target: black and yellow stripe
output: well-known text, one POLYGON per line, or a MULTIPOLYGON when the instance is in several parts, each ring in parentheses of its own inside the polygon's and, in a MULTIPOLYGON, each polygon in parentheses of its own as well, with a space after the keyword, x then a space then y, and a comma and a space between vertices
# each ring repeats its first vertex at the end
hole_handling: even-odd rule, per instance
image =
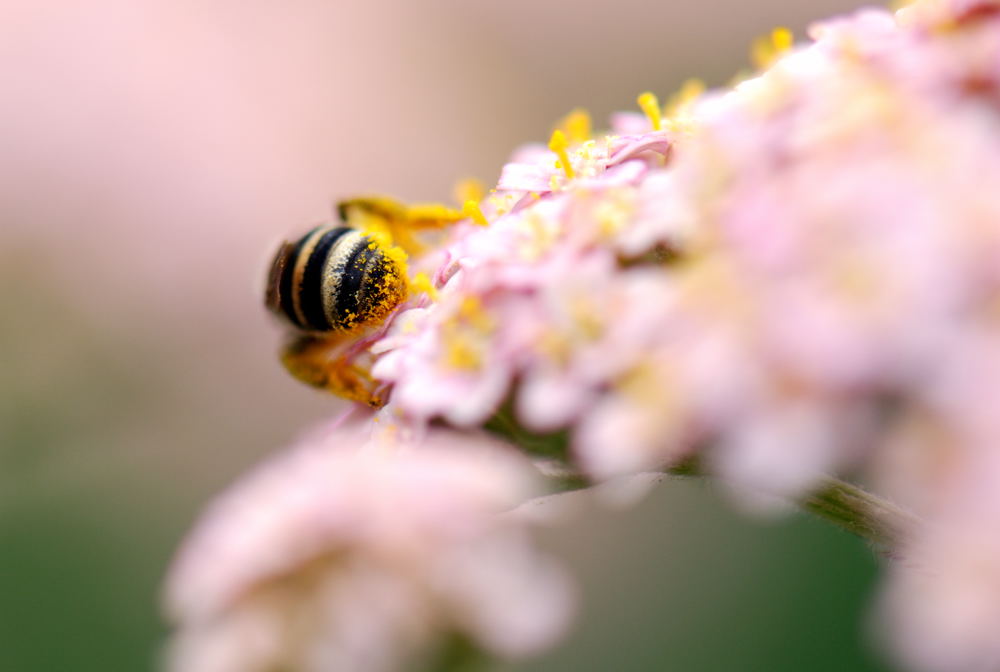
POLYGON ((314 228, 296 242, 286 242, 279 250, 272 265, 267 292, 267 306, 301 330, 312 332, 346 331, 356 327, 381 322, 406 295, 406 282, 403 270, 368 237, 353 228, 330 224, 314 228))

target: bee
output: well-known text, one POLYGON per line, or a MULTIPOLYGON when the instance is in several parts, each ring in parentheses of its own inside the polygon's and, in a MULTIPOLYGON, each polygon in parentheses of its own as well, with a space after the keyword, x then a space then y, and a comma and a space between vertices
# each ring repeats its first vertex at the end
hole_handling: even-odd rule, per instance
POLYGON ((350 331, 360 326, 380 322, 406 297, 406 279, 404 266, 370 237, 355 229, 337 224, 325 224, 316 227, 295 242, 285 242, 277 252, 269 276, 266 300, 268 307, 299 330, 317 333, 350 331))
POLYGON ((413 232, 441 228, 466 218, 464 213, 439 204, 404 205, 384 196, 354 198, 337 204, 338 222, 318 225, 296 240, 283 242, 274 257, 267 280, 264 304, 289 327, 291 336, 282 353, 282 363, 296 379, 348 399, 378 408, 386 403, 379 384, 369 375, 373 359, 366 346, 378 338, 387 319, 409 296, 410 285, 407 273, 408 256, 422 253, 424 248, 413 232))

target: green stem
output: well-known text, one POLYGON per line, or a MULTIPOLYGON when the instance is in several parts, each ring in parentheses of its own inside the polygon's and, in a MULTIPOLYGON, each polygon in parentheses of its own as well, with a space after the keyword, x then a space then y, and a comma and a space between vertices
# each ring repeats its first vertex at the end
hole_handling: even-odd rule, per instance
POLYGON ((850 483, 831 477, 826 477, 819 488, 799 503, 804 509, 846 530, 859 536, 884 549, 893 549, 898 547, 909 531, 919 526, 920 520, 913 514, 890 501, 866 491, 850 483))
MULTIPOLYGON (((801 508, 884 549, 895 549, 910 530, 920 525, 920 521, 916 516, 891 502, 848 482, 832 477, 825 477, 811 493, 797 503, 801 508)), ((568 433, 564 431, 543 435, 534 434, 520 427, 515 418, 510 400, 487 424, 486 429, 517 445, 526 453, 544 463, 541 469, 550 482, 553 492, 565 492, 586 488, 592 484, 584 475, 569 465, 568 433)), ((706 476, 705 472, 694 457, 663 471, 676 476, 706 476)))
MULTIPOLYGON (((921 524, 918 517, 888 500, 867 491, 851 483, 832 477, 824 477, 816 489, 797 503, 804 510, 870 542, 883 549, 896 549, 908 532, 921 524)), ((566 492, 586 488, 591 484, 580 474, 566 470, 548 474, 549 480, 555 492, 566 492)), ((701 477, 706 476, 695 460, 688 460, 663 471, 670 475, 684 477, 701 477)))

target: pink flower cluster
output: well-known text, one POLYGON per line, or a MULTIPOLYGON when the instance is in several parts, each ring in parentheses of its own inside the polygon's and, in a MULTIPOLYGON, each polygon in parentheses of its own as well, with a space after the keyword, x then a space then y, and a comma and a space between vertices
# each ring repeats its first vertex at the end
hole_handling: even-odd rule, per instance
POLYGON ((664 387, 658 386, 646 397, 638 389, 643 370, 654 368, 653 353, 663 342, 673 304, 680 299, 674 275, 658 263, 641 263, 643 255, 667 255, 685 245, 693 230, 692 215, 677 190, 675 177, 666 168, 674 142, 665 130, 636 135, 610 135, 601 143, 592 140, 579 144, 570 159, 574 177, 570 179, 553 153, 536 146, 524 149, 504 168, 498 187, 483 204, 489 227, 460 226, 434 262, 440 286, 433 304, 401 312, 388 336, 372 348, 384 354, 372 370, 376 378, 393 383, 391 402, 381 413, 419 423, 439 417, 458 427, 483 425, 511 395, 519 423, 532 432, 543 433, 576 426, 579 443, 593 445, 594 472, 602 476, 664 462, 656 450, 667 445, 662 434, 664 387), (648 402, 648 431, 638 431, 644 402, 648 402), (582 428, 579 423, 596 414, 604 419, 582 428), (602 438, 617 433, 610 446, 602 438), (634 396, 622 406, 624 393, 634 396))
POLYGON ((449 645, 466 640, 494 656, 521 657, 551 643, 565 628, 572 612, 573 590, 561 569, 532 546, 521 517, 500 515, 539 492, 533 471, 523 458, 492 439, 438 430, 428 436, 417 452, 394 427, 373 432, 369 417, 321 430, 289 453, 272 460, 216 501, 188 539, 167 580, 168 613, 181 627, 168 650, 169 669, 187 672, 269 672, 273 670, 368 672, 410 669, 421 659, 433 670, 435 656, 447 657, 449 645))
POLYGON ((812 27, 813 43, 784 53, 764 73, 696 100, 685 119, 654 131, 637 116, 618 117, 619 134, 571 146, 572 179, 556 154, 532 147, 516 156, 485 205, 489 228, 458 228, 438 261, 439 299, 430 306, 401 314, 374 373, 395 386, 384 412, 420 422, 439 417, 456 426, 481 425, 510 399, 518 424, 536 434, 568 429, 570 459, 595 479, 667 465, 694 454, 755 503, 804 495, 826 474, 863 473, 865 480, 928 520, 900 553, 925 570, 912 573, 896 567, 887 599, 891 638, 915 670, 992 670, 1000 662, 1000 300, 1000 3, 940 0, 917 3, 895 14, 871 9, 812 27))
POLYGON ((182 670, 269 669, 246 661, 272 661, 299 669, 391 669, 439 632, 458 633, 493 652, 517 653, 549 642, 566 619, 570 595, 561 574, 526 545, 517 521, 485 514, 502 499, 524 495, 509 471, 476 467, 480 430, 501 414, 517 428, 506 438, 567 436, 564 459, 594 480, 666 467, 693 456, 753 504, 784 501, 809 494, 829 475, 856 475, 924 520, 899 547, 883 602, 888 639, 906 666, 930 672, 988 672, 1000 663, 1000 190, 1000 0, 923 0, 895 13, 871 9, 812 27, 812 43, 778 53, 768 69, 736 85, 668 108, 664 120, 619 114, 609 135, 523 148, 503 170, 498 185, 478 206, 489 226, 461 223, 414 265, 434 283, 402 307, 367 353, 378 358, 370 373, 388 387, 389 403, 371 419, 338 432, 337 441, 369 447, 360 453, 308 448, 272 466, 222 500, 186 547, 168 587, 173 611, 183 626, 174 648, 182 670), (254 631, 262 648, 251 653, 232 644, 254 631), (238 656, 227 667, 195 664, 213 657, 238 656), (441 445, 465 441, 470 447, 442 452, 441 445))

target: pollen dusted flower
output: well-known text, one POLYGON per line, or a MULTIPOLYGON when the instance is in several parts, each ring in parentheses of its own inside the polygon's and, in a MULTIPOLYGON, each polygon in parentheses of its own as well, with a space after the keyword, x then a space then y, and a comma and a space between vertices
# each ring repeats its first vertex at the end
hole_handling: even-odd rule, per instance
POLYGON ((928 0, 898 11, 866 10, 811 27, 811 44, 794 47, 784 30, 754 49, 762 70, 728 90, 689 94, 661 109, 649 96, 640 101, 647 115, 618 114, 608 136, 578 137, 564 127, 547 148, 533 145, 517 153, 481 206, 489 227, 457 227, 443 244, 437 300, 400 314, 389 337, 372 349, 382 355, 373 373, 393 387, 386 412, 419 424, 438 418, 462 427, 487 424, 533 449, 535 439, 567 435, 565 458, 596 479, 667 466, 693 456, 751 502, 804 497, 831 474, 858 474, 931 522, 899 554, 918 556, 897 564, 887 605, 904 635, 895 638, 920 670, 988 670, 997 666, 1000 605, 1000 552, 974 539, 1000 530, 1000 465, 979 455, 1000 445, 1000 424, 995 423, 993 353, 984 343, 1000 342, 1000 200, 990 185, 1000 182, 1000 2, 928 0), (924 601, 903 598, 910 585, 924 585, 924 601), (906 579, 907 566, 924 567, 924 579, 906 579))
POLYGON ((548 143, 518 150, 486 197, 465 202, 468 219, 443 232, 432 251, 410 260, 414 291, 379 334, 361 345, 389 402, 369 421, 340 432, 343 440, 360 446, 376 425, 425 441, 410 452, 303 450, 267 468, 218 504, 183 552, 169 592, 182 627, 174 652, 180 661, 233 660, 229 668, 182 666, 177 669, 263 669, 261 661, 297 662, 305 669, 387 669, 439 632, 455 632, 489 650, 511 654, 549 642, 565 617, 566 591, 558 572, 532 552, 511 520, 487 526, 485 515, 520 489, 515 469, 489 467, 472 451, 484 428, 594 480, 695 462, 755 504, 812 497, 834 475, 858 477, 921 518, 889 535, 890 576, 882 602, 887 638, 906 667, 923 672, 989 672, 1000 667, 1000 324, 1000 0, 921 0, 894 13, 869 9, 811 27, 811 43, 796 46, 781 29, 754 47, 758 72, 726 90, 705 92, 691 83, 662 108, 651 94, 639 97, 645 115, 619 113, 607 135, 594 135, 581 112, 567 117, 548 143), (468 440, 468 454, 433 447, 468 440))
POLYGON ((414 663, 447 654, 447 647, 463 640, 497 656, 523 656, 549 644, 564 628, 571 613, 572 591, 561 569, 531 546, 521 517, 500 515, 536 493, 531 466, 496 440, 438 430, 425 437, 417 451, 392 428, 374 432, 366 420, 326 432, 266 464, 217 500, 183 547, 168 579, 166 599, 170 616, 181 626, 169 649, 169 668, 181 672, 243 672, 280 670, 373 672, 413 668, 414 663))

